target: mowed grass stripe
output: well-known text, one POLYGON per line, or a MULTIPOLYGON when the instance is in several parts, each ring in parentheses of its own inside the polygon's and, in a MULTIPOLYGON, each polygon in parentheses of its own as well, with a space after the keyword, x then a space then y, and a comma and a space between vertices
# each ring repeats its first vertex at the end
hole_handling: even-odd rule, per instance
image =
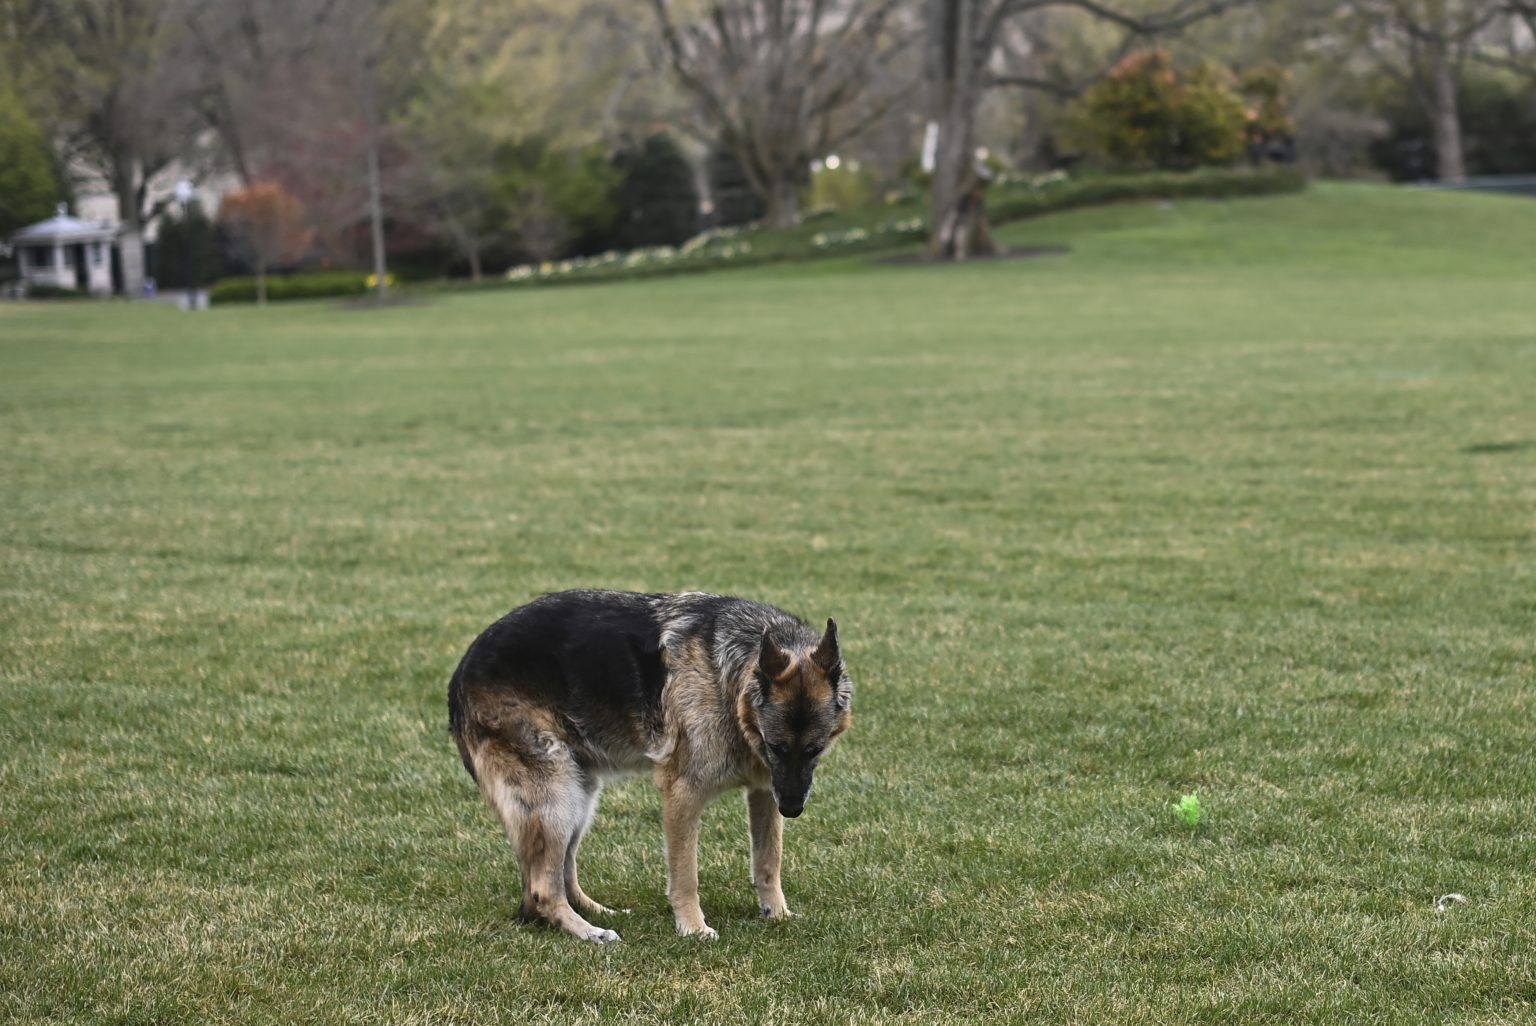
POLYGON ((930 269, 840 261, 608 286, 464 295, 377 313, 305 304, 199 314, 115 305, 0 307, 0 960, 0 1020, 34 1023, 711 1021, 1514 1022, 1536 1005, 1531 853, 1536 837, 1536 425, 1528 401, 1536 382, 1536 203, 1359 186, 1320 186, 1299 197, 1080 211, 1005 228, 1010 244, 1067 243, 1069 256, 930 269), (484 623, 540 591, 577 585, 736 591, 839 622, 859 689, 853 730, 787 834, 786 895, 802 917, 780 926, 755 919, 742 802, 724 799, 705 818, 700 889, 719 944, 677 940, 665 902, 658 799, 643 780, 611 788, 583 852, 583 884, 600 900, 636 910, 616 923, 626 943, 601 952, 515 922, 516 864, 447 741, 443 692, 454 661, 484 623), (1170 808, 1192 790, 1207 812, 1193 831, 1170 808), (1454 890, 1469 900, 1437 914, 1434 898, 1454 890))

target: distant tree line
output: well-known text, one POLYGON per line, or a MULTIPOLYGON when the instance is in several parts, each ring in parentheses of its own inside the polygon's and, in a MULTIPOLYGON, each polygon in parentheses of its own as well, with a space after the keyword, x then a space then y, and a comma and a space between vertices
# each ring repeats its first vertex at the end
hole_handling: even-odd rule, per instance
POLYGON ((513 263, 679 241, 714 223, 793 224, 810 201, 867 202, 893 191, 925 191, 933 253, 959 260, 989 248, 983 194, 998 168, 1164 167, 1293 158, 1314 172, 1455 180, 1470 174, 1536 170, 1536 3, 1526 0, 569 0, 0 0, 0 232, 43 217, 89 175, 115 195, 129 252, 151 219, 189 223, 161 234, 162 251, 182 247, 198 259, 159 254, 155 268, 255 269, 249 217, 198 226, 155 185, 171 169, 195 179, 226 174, 267 199, 246 208, 303 220, 272 267, 296 262, 372 269, 382 293, 392 266, 412 273, 481 275, 513 263), (813 177, 858 167, 859 188, 813 187, 813 177))

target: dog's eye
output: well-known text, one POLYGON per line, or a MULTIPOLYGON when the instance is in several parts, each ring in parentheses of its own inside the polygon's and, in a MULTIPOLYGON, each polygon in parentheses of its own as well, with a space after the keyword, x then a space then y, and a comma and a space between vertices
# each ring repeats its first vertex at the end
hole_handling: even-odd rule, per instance
POLYGON ((812 745, 806 747, 803 751, 804 757, 808 759, 814 759, 820 756, 824 749, 819 746, 812 745))

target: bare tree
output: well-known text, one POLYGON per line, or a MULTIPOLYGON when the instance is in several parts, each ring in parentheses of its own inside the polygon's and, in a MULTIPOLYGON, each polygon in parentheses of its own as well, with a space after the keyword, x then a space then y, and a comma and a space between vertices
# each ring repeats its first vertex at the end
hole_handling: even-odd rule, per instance
POLYGON ((479 282, 483 279, 482 254, 506 230, 506 215, 498 185, 491 139, 481 136, 472 138, 460 135, 451 146, 410 148, 396 180, 401 206, 409 210, 415 220, 445 241, 469 264, 472 281, 479 282))
POLYGON ((912 39, 900 0, 731 0, 688 6, 675 0, 651 0, 669 63, 685 89, 701 103, 717 137, 732 148, 754 192, 765 201, 769 223, 780 228, 794 223, 799 195, 812 159, 857 134, 907 96, 910 83, 873 96, 868 89, 884 65, 912 39))
POLYGON ((218 3, 180 0, 182 17, 199 60, 200 82, 199 101, 205 120, 217 132, 238 175, 248 183, 267 175, 273 152, 283 150, 295 115, 294 102, 310 88, 313 66, 327 64, 327 53, 341 43, 343 4, 335 0, 222 0, 218 3))
POLYGON ((993 70, 1004 30, 1022 16, 1052 8, 1070 8, 1120 28, 1125 35, 1122 52, 1134 41, 1172 32, 1245 2, 1241 0, 1179 0, 1171 7, 1150 15, 1139 16, 1094 0, 925 0, 927 20, 925 31, 931 126, 927 148, 932 156, 933 180, 930 207, 930 253, 937 259, 963 260, 995 249, 986 220, 984 198, 986 179, 976 166, 976 116, 986 89, 1001 85, 1032 87, 1060 92, 1082 87, 1044 78, 999 73, 993 70))
POLYGON ((386 295, 385 210, 393 142, 391 120, 416 82, 431 6, 422 0, 222 0, 218 4, 181 0, 190 33, 202 57, 204 114, 220 135, 235 167, 246 181, 274 178, 298 195, 331 245, 357 230, 366 230, 378 295, 386 295))
POLYGON ((444 240, 469 263, 472 280, 482 280, 482 253, 504 229, 506 215, 497 186, 496 149, 505 136, 501 130, 510 105, 497 59, 504 34, 499 23, 486 24, 488 12, 472 1, 445 4, 437 15, 424 76, 399 124, 407 141, 404 163, 397 181, 400 205, 419 223, 444 240))

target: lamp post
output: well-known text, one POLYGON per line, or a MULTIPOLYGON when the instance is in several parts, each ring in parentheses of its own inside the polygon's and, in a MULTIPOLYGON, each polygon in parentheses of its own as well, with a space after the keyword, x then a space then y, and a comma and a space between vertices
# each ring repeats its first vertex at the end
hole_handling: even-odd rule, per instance
POLYGON ((185 309, 195 311, 198 307, 196 240, 190 217, 191 204, 194 194, 194 187, 189 179, 183 178, 175 185, 175 197, 181 208, 185 269, 184 279, 187 295, 185 309))

